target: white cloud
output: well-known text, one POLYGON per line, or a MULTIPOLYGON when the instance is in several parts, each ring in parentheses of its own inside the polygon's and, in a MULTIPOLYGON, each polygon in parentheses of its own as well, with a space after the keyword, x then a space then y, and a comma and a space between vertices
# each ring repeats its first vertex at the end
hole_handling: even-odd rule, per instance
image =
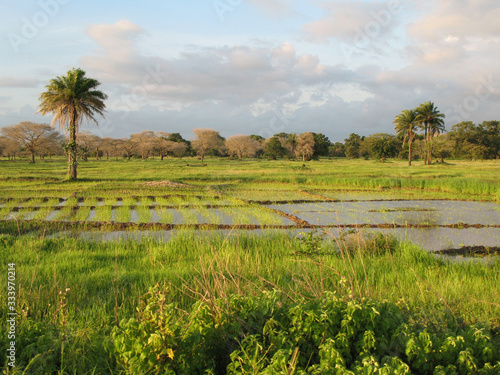
POLYGON ((403 0, 376 2, 337 0, 332 1, 323 1, 321 4, 327 14, 322 18, 305 25, 304 29, 312 41, 321 42, 336 39, 352 42, 362 38, 382 39, 392 32, 400 23, 399 16, 403 10, 408 0, 403 0))
POLYGON ((38 80, 33 78, 13 77, 8 76, 6 77, 0 77, 0 87, 19 88, 30 88, 35 87, 39 84, 38 80))
POLYGON ((101 80, 115 86, 109 88, 122 96, 121 103, 128 102, 131 109, 136 109, 148 104, 160 105, 164 102, 186 105, 200 101, 224 100, 235 105, 250 105, 262 99, 278 98, 303 88, 331 82, 343 81, 345 76, 349 74, 345 69, 322 65, 318 57, 306 54, 298 54, 291 43, 286 42, 276 47, 253 47, 241 45, 209 48, 192 46, 189 51, 180 53, 179 57, 168 59, 140 54, 134 43, 135 37, 145 31, 128 21, 121 21, 111 25, 100 25, 89 29, 88 33, 102 48, 93 55, 82 57, 82 64, 101 80))
POLYGON ((258 9, 271 16, 275 16, 282 17, 292 14, 292 9, 290 5, 286 1, 280 0, 243 0, 249 3, 254 4, 258 9))

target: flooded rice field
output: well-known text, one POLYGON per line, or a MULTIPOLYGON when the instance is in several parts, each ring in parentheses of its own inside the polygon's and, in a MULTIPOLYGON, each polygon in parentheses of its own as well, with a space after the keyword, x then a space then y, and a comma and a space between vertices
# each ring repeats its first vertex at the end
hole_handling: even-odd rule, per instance
POLYGON ((0 206, 0 220, 33 221, 50 223, 58 228, 59 234, 70 235, 85 239, 102 240, 154 238, 167 239, 178 230, 195 230, 202 234, 216 231, 229 235, 244 233, 260 234, 264 231, 284 231, 294 236, 307 231, 324 231, 334 239, 347 230, 371 233, 375 231, 393 235, 402 240, 408 240, 430 251, 454 250, 464 248, 484 247, 494 249, 500 248, 500 205, 492 202, 484 202, 418 199, 412 195, 406 199, 401 195, 391 195, 386 192, 344 192, 336 194, 320 191, 325 200, 314 199, 299 202, 285 203, 273 201, 247 201, 239 197, 200 196, 192 197, 162 197, 74 198, 28 199, 21 201, 4 201, 0 206))

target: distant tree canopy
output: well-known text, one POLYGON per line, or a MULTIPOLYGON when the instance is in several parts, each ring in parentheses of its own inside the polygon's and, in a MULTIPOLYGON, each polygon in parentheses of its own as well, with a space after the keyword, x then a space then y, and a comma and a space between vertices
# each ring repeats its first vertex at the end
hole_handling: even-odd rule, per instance
POLYGON ((359 135, 354 133, 351 133, 349 137, 350 138, 345 139, 345 156, 348 158, 359 158, 360 156, 361 147, 364 137, 363 138, 359 135))
POLYGON ((278 136, 273 136, 265 141, 264 146, 264 155, 272 159, 276 159, 276 158, 284 156, 286 153, 286 149, 283 147, 281 142, 278 136))
POLYGON ((224 138, 220 136, 219 132, 212 129, 204 128, 200 128, 192 130, 196 137, 191 143, 192 147, 196 152, 203 162, 205 157, 209 151, 222 151, 224 147, 224 138))
POLYGON ((370 136, 366 138, 364 142, 367 146, 371 156, 377 159, 383 159, 395 157, 397 155, 400 148, 397 140, 395 136, 390 134, 384 133, 378 133, 370 136))
POLYGON ((17 150, 17 152, 27 152, 30 156, 30 163, 35 163, 35 155, 37 154, 42 155, 51 153, 55 154, 59 152, 61 142, 63 138, 62 135, 55 130, 48 124, 39 124, 31 122, 22 122, 15 125, 3 127, 0 132, 4 138, 2 152, 6 149, 17 150))
MULTIPOLYGON (((232 135, 227 140, 214 129, 200 128, 193 130, 194 136, 192 141, 184 139, 180 133, 161 131, 154 132, 146 130, 132 135, 128 138, 116 139, 109 137, 103 138, 85 131, 79 133, 77 142, 77 156, 80 160, 87 161, 89 157, 110 157, 141 158, 145 159, 158 156, 162 159, 169 156, 181 158, 186 155, 197 155, 202 161, 207 156, 231 156, 239 159, 264 156, 271 159, 286 157, 305 161, 322 157, 372 158, 383 159, 398 157, 407 158, 409 166, 415 160, 419 159, 430 165, 432 157, 443 162, 445 158, 492 159, 500 157, 500 121, 485 121, 477 125, 470 121, 465 121, 455 125, 444 135, 444 117, 432 102, 427 102, 414 109, 404 110, 393 120, 396 136, 385 133, 376 133, 366 137, 352 132, 343 142, 332 143, 326 135, 312 132, 300 133, 279 133, 267 139, 259 135, 232 135)), ((35 156, 53 155, 65 153, 62 146, 68 140, 47 125, 24 122, 0 129, 0 154, 13 159, 19 156, 30 155, 30 162, 35 162, 35 156)))
POLYGON ((240 160, 244 157, 252 157, 256 155, 262 148, 261 144, 250 136, 246 135, 235 135, 228 138, 225 142, 225 147, 229 155, 238 157, 240 160))
POLYGON ((453 157, 458 158, 485 159, 489 159, 500 158, 500 121, 485 121, 477 126, 472 122, 468 121, 459 123, 453 126, 449 134, 452 145, 452 153, 453 157))
POLYGON ((439 112, 433 102, 427 101, 414 109, 404 110, 394 119, 396 133, 399 138, 403 140, 403 146, 408 143, 408 154, 409 166, 411 166, 412 156, 412 145, 419 129, 424 131, 423 139, 424 145, 420 153, 423 154, 425 164, 431 164, 432 156, 432 147, 435 142, 431 142, 432 138, 445 131, 444 119, 445 115, 439 112))

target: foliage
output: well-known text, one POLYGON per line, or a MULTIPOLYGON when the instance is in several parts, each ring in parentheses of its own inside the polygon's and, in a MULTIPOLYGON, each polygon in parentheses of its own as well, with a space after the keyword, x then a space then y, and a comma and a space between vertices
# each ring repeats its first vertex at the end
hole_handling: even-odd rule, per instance
POLYGON ((359 158, 360 156, 361 145, 363 140, 358 134, 353 133, 351 134, 350 134, 349 138, 345 139, 345 154, 347 158, 359 158))
POLYGON ((284 147, 282 145, 278 137, 277 136, 273 136, 266 141, 264 146, 264 150, 265 154, 264 155, 272 159, 275 159, 284 155, 286 151, 284 147))
POLYGON ((417 128, 422 117, 418 113, 416 110, 405 110, 399 115, 394 119, 396 134, 401 138, 403 138, 403 148, 406 143, 408 144, 408 156, 409 164, 411 167, 412 155, 412 144, 415 137, 417 128))
POLYGON ((23 150, 31 154, 30 163, 35 163, 35 155, 37 154, 42 155, 51 153, 58 154, 60 149, 60 144, 62 140, 62 135, 46 124, 40 124, 29 122, 22 122, 18 124, 1 128, 0 133, 5 137, 6 147, 17 149, 20 151, 23 150))
POLYGON ((300 156, 302 159, 302 161, 310 160, 313 156, 315 152, 315 138, 313 133, 303 133, 297 137, 296 143, 295 154, 296 156, 300 156))
POLYGON ((453 156, 457 158, 484 159, 489 159, 500 158, 500 121, 486 121, 476 126, 473 122, 468 121, 462 122, 453 126, 450 132, 450 137, 453 142, 453 156))
POLYGON ((377 159, 385 159, 390 158, 396 156, 398 148, 398 144, 396 138, 392 135, 383 133, 372 135, 364 140, 364 143, 367 145, 371 155, 377 159))
POLYGON ((197 136, 191 143, 192 148, 196 151, 197 154, 201 159, 203 161, 206 155, 211 151, 217 152, 220 151, 224 148, 224 139, 220 136, 219 132, 212 129, 204 128, 193 129, 193 133, 197 136))
POLYGON ((431 332, 410 324, 407 316, 394 305, 386 302, 342 300, 332 293, 326 293, 322 298, 290 300, 275 291, 266 291, 258 297, 230 296, 225 299, 201 301, 193 305, 188 314, 177 315, 173 304, 166 304, 167 291, 157 286, 149 291, 146 302, 139 310, 138 317, 121 323, 113 332, 114 348, 119 363, 128 373, 203 374, 250 374, 305 373, 318 374, 351 372, 355 374, 378 373, 428 373, 433 370, 451 372, 492 374, 500 369, 499 350, 488 331, 473 326, 463 329, 431 332))

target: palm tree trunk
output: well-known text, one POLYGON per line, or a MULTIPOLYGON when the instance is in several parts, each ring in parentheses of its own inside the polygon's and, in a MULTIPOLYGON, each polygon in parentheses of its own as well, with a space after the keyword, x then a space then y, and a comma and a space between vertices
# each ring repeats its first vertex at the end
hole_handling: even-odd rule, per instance
POLYGON ((427 165, 428 163, 427 143, 427 131, 428 126, 426 122, 424 124, 424 164, 427 165))
POLYGON ((77 122, 76 114, 74 114, 70 124, 69 139, 69 178, 71 180, 77 180, 77 156, 76 133, 76 120, 77 122))
POLYGON ((411 166, 412 156, 412 143, 411 140, 408 144, 409 148, 409 154, 408 161, 408 165, 411 166))

